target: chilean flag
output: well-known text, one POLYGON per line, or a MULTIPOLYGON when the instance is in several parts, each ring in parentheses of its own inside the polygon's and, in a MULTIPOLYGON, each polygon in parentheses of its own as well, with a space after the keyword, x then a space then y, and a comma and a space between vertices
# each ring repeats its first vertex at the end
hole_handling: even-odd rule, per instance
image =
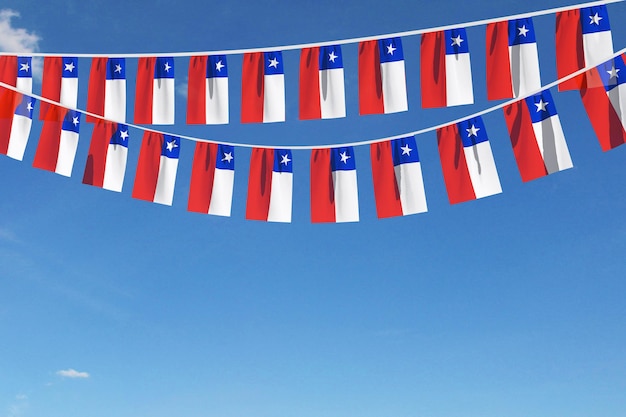
POLYGON ((569 168, 573 166, 553 99, 549 90, 545 90, 539 94, 531 96, 507 106, 503 110, 510 135, 514 153, 522 179, 525 182, 559 171, 569 168))
POLYGON ((64 176, 70 177, 72 170, 79 139, 80 113, 76 111, 62 108, 54 105, 50 105, 48 115, 51 117, 44 122, 33 164, 34 167, 54 172, 64 176))
POLYGON ((307 48, 302 49, 300 59, 300 120, 341 118, 346 116, 343 61, 340 46, 327 46, 307 48))
POLYGON ((229 124, 228 72, 226 55, 214 55, 212 56, 194 56, 190 58, 188 80, 187 124, 229 124))
POLYGON ((537 46, 532 18, 522 18, 494 23, 487 25, 486 43, 487 51, 487 60, 486 67, 488 100, 494 100, 515 98, 539 90, 541 85, 537 46))
POLYGON ((32 57, 12 56, 6 55, 4 56, 0 56, 0 81, 15 87, 22 92, 27 93, 32 93, 32 57))
MULTIPOLYGON (((0 118, 0 153, 17 160, 22 160, 31 130, 33 110, 36 100, 31 97, 14 92, 14 104, 8 107, 13 110, 12 114, 5 118, 6 107, 2 111, 2 118, 0 118)), ((4 107, 6 102, 2 99, 2 106, 4 107)))
MULTIPOLYGON (((75 57, 44 57, 44 64, 42 86, 42 96, 56 102, 65 107, 76 109, 78 97, 78 59, 75 57)), ((49 120, 48 115, 48 111, 52 105, 42 101, 40 105, 40 119, 49 120)), ((53 117, 61 114, 53 109, 49 116, 53 117)))
MULTIPOLYGON (((583 68, 600 64, 610 58, 613 54, 613 44, 609 21, 608 12, 606 5, 599 5, 560 12, 556 14, 556 53, 557 75, 559 79, 564 77, 583 68)), ((559 91, 580 89, 580 80, 576 77, 558 85, 559 91)))
POLYGON ((175 95, 174 60, 172 57, 142 57, 138 59, 138 71, 137 73, 134 118, 134 122, 140 124, 174 124, 175 114, 175 95))
POLYGON ((153 202, 165 205, 172 205, 174 190, 180 150, 180 138, 155 132, 145 131, 143 138, 138 161, 132 196, 134 198, 153 202))
POLYGON ((588 72, 580 91, 582 101, 603 151, 608 151, 626 142, 626 66, 624 62, 624 54, 602 64, 588 72))
POLYGON ((202 142, 197 142, 194 155, 188 204, 188 211, 196 212, 220 216, 230 216, 231 212, 234 178, 234 146, 202 142))
MULTIPOLYGON (((126 118, 126 83, 125 58, 116 58, 94 57, 91 64, 87 103, 87 111, 101 116, 110 121, 125 122, 126 118)), ((88 116, 86 121, 95 122, 99 119, 88 116)))
POLYGON ((371 144, 370 149, 377 214, 379 218, 383 218, 427 212, 427 207, 421 167, 415 137, 409 137, 378 143, 371 144))
POLYGON ((470 58, 466 33, 464 27, 448 30, 440 31, 423 34, 421 40, 421 73, 422 107, 427 108, 442 107, 469 104, 474 102, 470 58))
POLYGON ((290 223, 292 215, 292 201, 293 179, 292 154, 290 150, 281 149, 253 148, 251 157, 246 214, 246 219, 290 223))
POLYGON ((354 222, 359 221, 358 194, 356 170, 353 147, 340 147, 329 149, 317 149, 312 151, 311 158, 311 218, 313 223, 332 222, 354 222))
POLYGON ((370 114, 383 114, 407 111, 408 107, 404 59, 401 40, 399 37, 359 42, 359 106, 361 115, 370 114))
POLYGON ((284 74, 282 52, 278 51, 268 52, 245 53, 243 58, 242 81, 242 100, 241 123, 260 123, 281 122, 285 121, 285 97, 284 74))
POLYGON ((127 162, 129 133, 126 125, 101 120, 96 123, 94 127, 86 165, 83 178, 83 183, 118 192, 122 191, 127 162))
POLYGON ((454 204, 476 199, 500 193, 502 191, 495 163, 485 127, 481 117, 475 117, 438 129, 437 133, 438 145, 445 183, 450 203, 454 204))

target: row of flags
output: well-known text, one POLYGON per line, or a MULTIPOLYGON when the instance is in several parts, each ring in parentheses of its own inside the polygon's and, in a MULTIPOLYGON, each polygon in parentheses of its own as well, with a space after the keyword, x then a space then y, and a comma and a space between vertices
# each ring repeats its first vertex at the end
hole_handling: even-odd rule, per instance
MULTIPOLYGON (((486 67, 488 98, 494 100, 522 97, 541 88, 541 83, 537 45, 532 18, 528 17, 489 23, 486 28, 486 67)), ((465 27, 422 33, 420 48, 422 107, 429 108, 472 104, 474 100, 469 44, 465 27)), ((407 87, 402 39, 397 37, 359 42, 358 50, 359 111, 360 115, 396 113, 408 110, 407 87)), ((556 45, 557 71, 560 78, 586 67, 599 64, 613 55, 613 44, 606 5, 598 5, 556 13, 556 45)), ((299 86, 299 119, 324 119, 346 117, 344 73, 341 45, 302 48, 300 55, 299 86)), ((243 53, 241 123, 268 123, 285 121, 285 66, 281 51, 243 53)), ((186 122, 190 124, 229 124, 229 77, 227 55, 206 55, 189 57, 186 122)), ((139 57, 136 65, 134 123, 150 125, 175 124, 175 59, 171 57, 139 57)), ((126 123, 127 82, 126 57, 94 57, 91 62, 86 110, 112 121, 126 123)), ((78 57, 45 56, 43 65, 42 96, 69 108, 78 109, 78 57)), ((32 93, 32 64, 30 56, 0 56, 0 81, 15 86, 25 94, 32 93)), ((573 81, 559 85, 559 90, 579 88, 573 81)), ((49 107, 42 102, 41 117, 45 118, 49 107)))
MULTIPOLYGON (((523 181, 528 181, 567 169, 573 165, 551 90, 544 90, 537 94, 519 99, 502 108, 517 165, 523 181)), ((480 115, 436 129, 437 141, 444 180, 450 203, 455 204, 502 193, 501 186, 486 127, 480 115)), ((420 160, 415 136, 369 144, 377 216, 383 218, 421 213, 428 211, 420 160)), ((310 163, 311 220, 315 223, 328 222, 353 222, 359 220, 359 203, 355 154, 352 145, 311 150, 310 163)), ((603 150, 609 150, 626 142, 626 54, 614 58, 573 79, 603 150)), ((292 222, 294 158, 291 150, 254 147, 251 154, 246 207, 246 219, 276 222, 292 222)), ((196 142, 189 188, 188 211, 224 216, 231 214, 235 168, 235 147, 228 144, 196 142)), ((143 135, 132 192, 134 198, 172 206, 182 141, 179 137, 146 130, 143 135)), ((130 130, 126 124, 96 119, 83 175, 83 183, 118 192, 122 191, 127 165, 130 130)), ((32 166, 71 177, 78 144, 83 113, 45 102, 47 110, 32 166)), ((36 99, 3 87, 0 91, 0 153, 21 161, 29 138, 36 99)))

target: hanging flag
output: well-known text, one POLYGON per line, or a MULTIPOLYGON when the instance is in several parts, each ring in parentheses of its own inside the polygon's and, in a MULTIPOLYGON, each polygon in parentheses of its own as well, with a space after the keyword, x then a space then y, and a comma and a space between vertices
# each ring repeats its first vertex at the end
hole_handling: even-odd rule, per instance
POLYGON ((461 122, 437 129, 438 145, 445 183, 450 203, 454 204, 498 194, 502 191, 495 163, 485 127, 482 118, 478 116, 461 122))
POLYGON ((317 149, 312 151, 311 158, 311 218, 313 223, 332 222, 359 222, 358 194, 357 179, 354 152, 352 146, 327 149, 317 149))
MULTIPOLYGON (((29 96, 15 93, 14 102, 9 108, 14 110, 11 117, 5 117, 6 108, 2 112, 2 116, 0 119, 0 153, 17 160, 22 160, 31 130, 33 110, 36 100, 29 96)), ((1 106, 5 107, 5 103, 3 99, 1 106)))
MULTIPOLYGON (((78 59, 75 57, 54 57, 46 56, 44 59, 44 64, 42 84, 42 95, 43 97, 54 101, 65 107, 76 109, 78 97, 78 59)), ((52 120, 48 118, 63 114, 53 109, 49 115, 48 112, 52 105, 42 101, 40 104, 40 119, 52 120)))
MULTIPOLYGON (((560 79, 583 68, 600 64, 610 58, 613 54, 613 45, 608 13, 606 5, 599 5, 560 12, 556 13, 556 53, 557 75, 560 79)), ((559 84, 558 89, 562 91, 579 89, 581 81, 579 76, 559 84)))
POLYGON ((133 198, 149 201, 165 205, 172 205, 177 170, 180 150, 180 138, 155 132, 145 131, 142 142, 137 168, 132 195, 133 198))
POLYGON ((174 60, 172 57, 142 57, 138 59, 138 68, 136 84, 135 106, 134 113, 134 122, 140 124, 174 124, 175 116, 175 95, 174 60))
POLYGON ((528 17, 488 24, 486 38, 487 60, 486 67, 488 100, 509 99, 527 95, 540 89, 541 85, 537 46, 532 18, 528 17))
POLYGON ((422 107, 426 108, 441 107, 470 104, 474 103, 470 58, 466 33, 464 27, 448 30, 440 31, 423 34, 421 40, 421 75, 422 107))
MULTIPOLYGON (((89 84, 87 104, 87 111, 102 116, 109 121, 126 122, 126 87, 125 64, 125 58, 94 57, 91 64, 89 84)), ((98 119, 87 115, 87 121, 93 123, 100 119, 98 119)))
POLYGON ((22 92, 27 93, 32 93, 32 58, 29 57, 4 55, 0 57, 0 82, 13 86, 22 92))
POLYGON ((379 218, 383 218, 427 212, 427 207, 421 167, 415 137, 409 137, 378 143, 370 144, 370 150, 377 214, 379 218))
POLYGON ((229 145, 201 142, 197 142, 194 155, 188 204, 188 211, 196 212, 220 216, 230 216, 231 212, 234 178, 234 148, 229 145))
POLYGON ((624 54, 602 64, 587 72, 582 84, 580 93, 584 106, 603 151, 608 151, 626 142, 626 66, 624 62, 624 54))
POLYGON ((228 72, 226 55, 214 55, 212 56, 194 56, 190 58, 188 80, 187 124, 229 124, 228 72))
POLYGON ((76 111, 67 109, 54 105, 50 105, 47 115, 49 118, 44 122, 40 136, 39 142, 33 162, 34 167, 57 173, 70 178, 77 149, 79 137, 80 118, 81 114, 76 111))
POLYGON ((539 94, 531 96, 504 107, 505 118, 509 131, 514 153, 523 182, 532 180, 573 166, 553 99, 549 90, 545 90, 539 94))
POLYGON ((83 178, 83 183, 103 188, 112 191, 121 192, 124 180, 127 162, 128 150, 129 131, 127 125, 100 120, 94 126, 86 165, 83 178))
POLYGON ((281 149, 253 148, 251 157, 246 214, 246 219, 290 223, 292 215, 292 200, 293 178, 292 155, 290 150, 281 149))
POLYGON ((401 37, 359 42, 359 107, 361 115, 370 114, 383 114, 401 112, 408 110, 405 69, 401 37))
POLYGON ((307 48, 302 49, 300 57, 300 120, 341 118, 346 116, 344 81, 344 73, 341 48, 338 44, 334 46, 327 46, 307 48))
POLYGON ((242 81, 242 100, 241 123, 260 123, 281 122, 285 121, 285 98, 284 75, 282 52, 278 51, 268 52, 245 53, 243 58, 242 81))

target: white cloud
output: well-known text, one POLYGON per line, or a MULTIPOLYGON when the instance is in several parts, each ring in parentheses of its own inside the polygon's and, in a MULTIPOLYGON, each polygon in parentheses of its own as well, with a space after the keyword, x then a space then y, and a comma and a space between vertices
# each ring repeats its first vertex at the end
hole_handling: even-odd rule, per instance
POLYGON ((20 16, 18 12, 10 9, 0 9, 0 50, 7 52, 34 52, 38 50, 38 44, 41 39, 38 35, 23 28, 16 28, 12 26, 12 18, 20 16))
POLYGON ((71 369, 57 371, 57 375, 68 378, 89 378, 89 373, 85 372, 80 372, 70 368, 71 369))
POLYGON ((28 396, 25 394, 19 394, 17 395, 16 396, 16 400, 24 401, 28 399, 28 396))

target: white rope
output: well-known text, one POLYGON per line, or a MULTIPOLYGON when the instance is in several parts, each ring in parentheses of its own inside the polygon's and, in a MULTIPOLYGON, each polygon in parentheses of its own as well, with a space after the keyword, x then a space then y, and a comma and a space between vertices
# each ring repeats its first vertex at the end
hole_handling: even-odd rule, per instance
POLYGON ((351 44, 365 41, 385 38, 413 36, 425 33, 447 30, 462 27, 473 27, 502 21, 546 15, 575 9, 621 2, 625 0, 601 0, 573 5, 501 17, 480 20, 437 27, 385 34, 357 38, 311 43, 255 48, 190 52, 148 53, 114 54, 92 54, 58 53, 18 52, 8 52, 0 51, 0 55, 22 54, 37 57, 61 57, 66 56, 86 58, 93 57, 126 58, 151 57, 185 57, 201 55, 230 55, 257 52, 280 51, 293 50, 319 46, 351 44))
MULTIPOLYGON (((415 136, 431 132, 436 130, 465 120, 484 115, 503 108, 511 104, 537 94, 578 76, 596 67, 598 65, 591 65, 575 72, 544 86, 537 90, 527 94, 463 117, 437 125, 414 131, 386 137, 354 142, 320 145, 289 145, 273 146, 261 144, 252 144, 213 140, 188 136, 152 129, 129 123, 123 123, 128 126, 143 131, 147 131, 165 135, 176 136, 183 139, 195 142, 206 142, 227 145, 244 148, 263 148, 272 149, 279 148, 295 150, 308 150, 350 146, 364 146, 410 136, 415 136)), ((107 121, 112 122, 99 115, 78 109, 65 106, 58 102, 34 94, 21 91, 15 87, 0 81, 0 87, 8 89, 34 98, 41 101, 79 112, 88 116, 107 121)), ((626 48, 624 48, 607 58, 607 61, 616 57, 626 52, 626 48)))

